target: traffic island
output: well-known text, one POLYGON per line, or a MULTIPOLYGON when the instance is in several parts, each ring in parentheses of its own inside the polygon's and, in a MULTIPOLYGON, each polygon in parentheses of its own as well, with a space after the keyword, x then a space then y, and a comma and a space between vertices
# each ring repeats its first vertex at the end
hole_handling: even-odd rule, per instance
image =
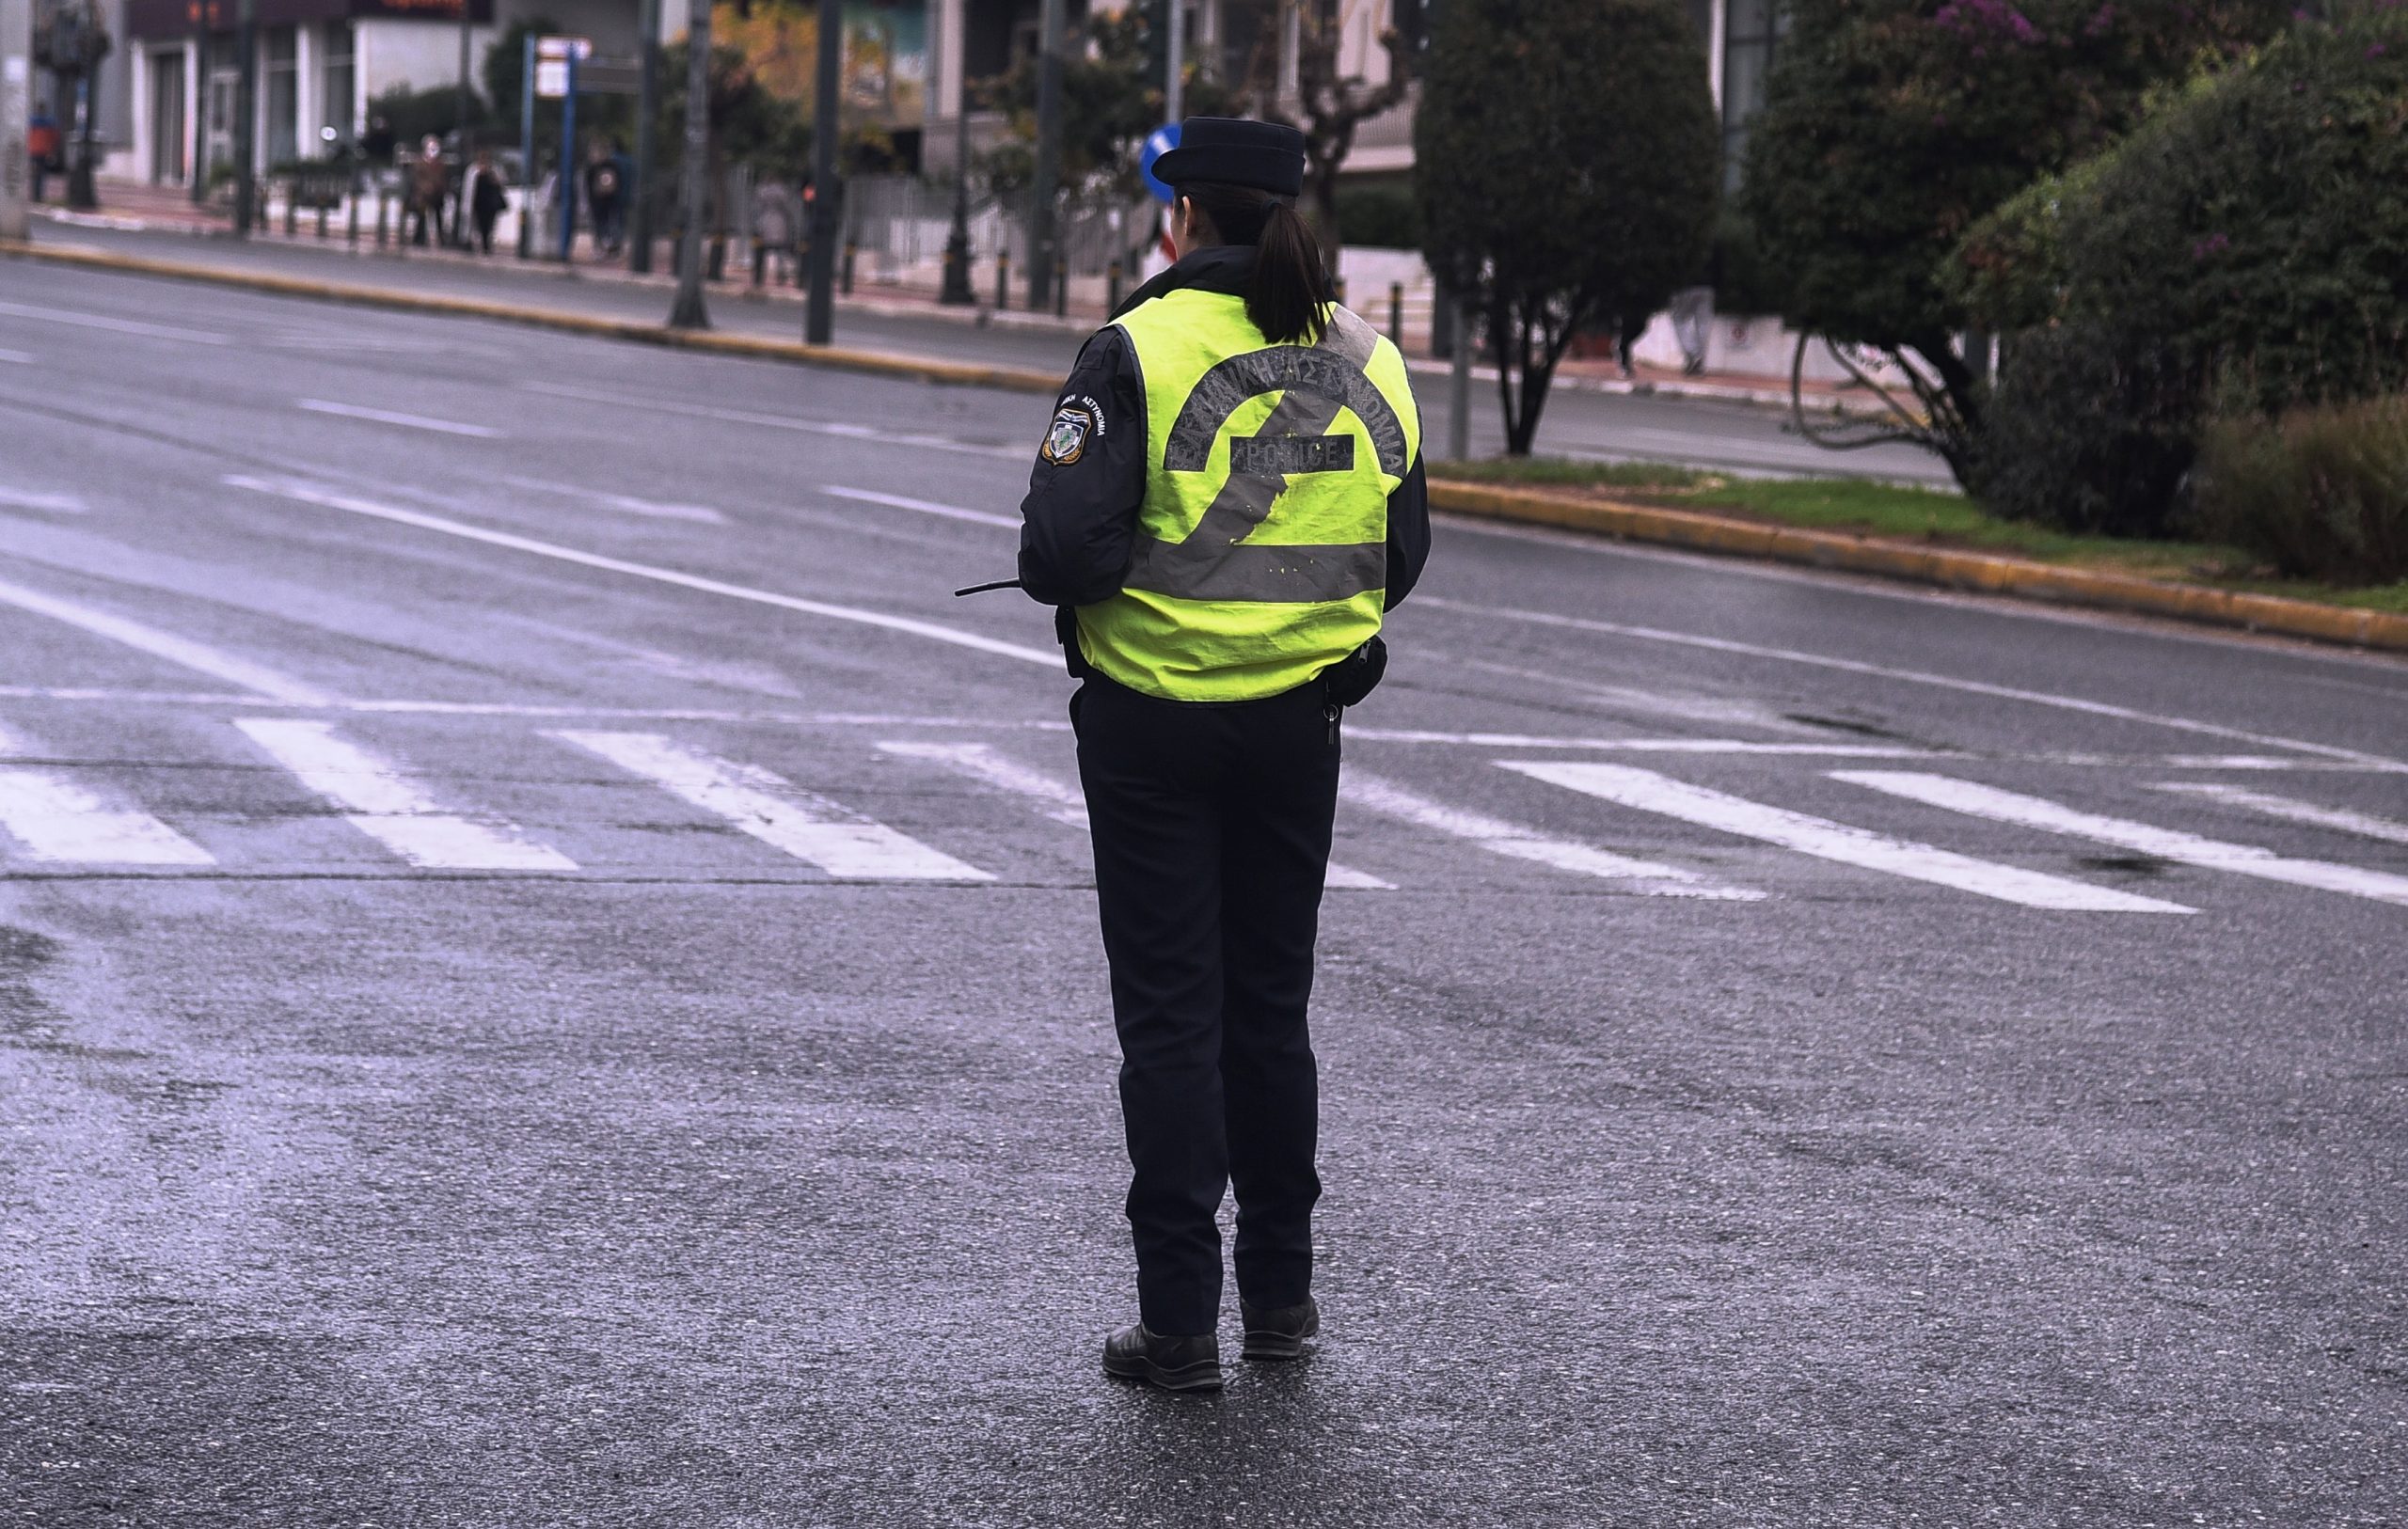
MULTIPOLYGON (((1763 516, 1649 502, 1647 498, 1568 483, 1547 489, 1486 482, 1449 474, 1495 465, 1439 464, 1431 470, 1430 497, 1433 507, 1462 514, 1583 531, 1635 542, 1893 578, 1931 587, 2179 620, 2389 652, 2408 652, 2408 614, 2005 555, 1894 535, 1781 524, 1763 516)), ((1664 475, 1692 481, 1711 477, 1675 468, 1664 475)))

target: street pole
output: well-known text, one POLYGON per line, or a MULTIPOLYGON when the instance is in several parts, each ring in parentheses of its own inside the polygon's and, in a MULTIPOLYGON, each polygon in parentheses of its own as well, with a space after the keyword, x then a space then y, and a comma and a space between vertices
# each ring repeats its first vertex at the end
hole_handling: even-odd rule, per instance
POLYGON ((640 275, 652 271, 653 217, 652 209, 656 154, 655 134, 658 104, 658 74, 661 0, 642 0, 640 8, 640 71, 632 188, 624 189, 623 196, 632 198, 629 208, 629 270, 640 275))
POLYGON ((531 30, 522 38, 521 147, 520 178, 521 203, 518 221, 517 258, 522 260, 529 259, 533 251, 532 228, 536 213, 534 199, 534 137, 538 41, 531 30))
MULTIPOLYGON (((470 80, 471 57, 471 0, 459 0, 461 10, 457 64, 456 135, 462 168, 462 181, 465 185, 467 167, 470 160, 469 146, 470 104, 473 100, 470 80)), ((468 242, 459 225, 464 220, 454 218, 455 241, 464 245, 468 242)))
POLYGON ((1165 43, 1164 120, 1175 125, 1182 119, 1183 102, 1183 0, 1164 0, 1168 29, 1165 43))
POLYGON ((689 74, 681 185, 682 228, 679 234, 678 286, 669 323, 671 327, 698 329, 710 327, 702 288, 701 224, 703 220, 709 133, 711 9, 708 0, 694 0, 688 31, 689 74))
POLYGON ((562 132, 561 168, 558 182, 561 221, 559 258, 564 267, 572 262, 578 197, 580 171, 576 151, 576 110, 578 91, 578 46, 572 42, 566 53, 564 64, 565 88, 562 132))
POLYGON ((839 229, 838 148, 844 45, 841 0, 819 0, 817 10, 816 67, 812 193, 809 204, 809 288, 806 314, 805 341, 816 345, 830 344, 832 337, 832 281, 839 229))
POLYGON ((215 8, 213 0, 205 0, 194 8, 196 24, 193 41, 195 63, 196 99, 187 104, 187 113, 194 125, 192 154, 189 169, 190 197, 196 207, 206 204, 208 190, 208 157, 207 103, 211 76, 210 45, 215 8))
POLYGON ((1062 90, 1065 0, 1041 0, 1038 133, 1029 224, 1029 306, 1032 312, 1041 312, 1051 306, 1051 286, 1055 260, 1055 213, 1063 131, 1062 90))
POLYGON ((32 85, 32 0, 0 0, 0 241, 22 242, 28 238, 30 226, 30 166, 28 142, 32 85))
POLYGON ((93 211, 99 207, 94 181, 95 168, 95 133, 99 101, 99 55, 87 42, 86 54, 87 60, 81 81, 83 106, 77 135, 77 146, 69 176, 68 206, 78 211, 93 211))
POLYGON ((238 0, 236 36, 239 72, 233 127, 236 167, 235 236, 248 237, 257 214, 256 154, 257 28, 257 0, 238 0))
POLYGON ((950 306, 974 306, 976 301, 970 269, 972 255, 968 226, 969 136, 967 123, 969 105, 968 83, 965 76, 958 84, 957 113, 957 184, 952 224, 945 248, 945 262, 940 303, 950 306))

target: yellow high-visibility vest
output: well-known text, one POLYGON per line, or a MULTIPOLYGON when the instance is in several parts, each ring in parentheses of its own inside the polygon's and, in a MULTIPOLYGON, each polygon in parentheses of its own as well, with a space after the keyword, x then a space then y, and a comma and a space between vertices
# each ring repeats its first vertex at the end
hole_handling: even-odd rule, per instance
POLYGON ((1401 353, 1355 314, 1336 307, 1325 337, 1315 345, 1267 343, 1238 296, 1182 288, 1143 304, 1118 321, 1135 355, 1145 390, 1149 469, 1132 565, 1118 594, 1076 611, 1085 659, 1108 678, 1146 694, 1183 701, 1241 701, 1275 695, 1305 684, 1377 634, 1385 607, 1387 498, 1406 476, 1419 450, 1420 425, 1401 353))

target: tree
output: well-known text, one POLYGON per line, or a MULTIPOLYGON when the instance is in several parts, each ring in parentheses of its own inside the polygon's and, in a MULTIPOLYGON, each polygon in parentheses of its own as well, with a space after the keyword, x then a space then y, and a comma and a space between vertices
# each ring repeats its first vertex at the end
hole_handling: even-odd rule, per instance
POLYGON ((1899 366, 1921 404, 1881 435, 1916 440, 1938 451, 1969 486, 1977 470, 1987 383, 1953 342, 1971 316, 1941 282, 1941 267, 1952 247, 1975 222, 2036 178, 2097 150, 2131 124, 2149 88, 2179 74, 2202 54, 2236 55, 2280 27, 2293 0, 2203 0, 2176 4, 2079 0, 1788 0, 1789 27, 1767 84, 1767 105, 1751 125, 1740 201, 1764 249, 1780 252, 1782 318, 1801 332, 1882 352, 1899 366))
POLYGON ((1250 96, 1257 116, 1297 127, 1306 139, 1306 208, 1334 268, 1342 232, 1338 205, 1339 175, 1362 123, 1401 104, 1412 80, 1418 37, 1389 26, 1378 35, 1388 62, 1387 78, 1375 85, 1362 75, 1343 72, 1340 50, 1354 7, 1368 0, 1274 0, 1263 39, 1249 66, 1250 96), (1287 97, 1277 77, 1280 38, 1293 34, 1296 92, 1287 97))
POLYGON ((1554 370, 1576 332, 1651 315, 1703 270, 1715 217, 1719 140, 1701 41, 1675 0, 1448 0, 1436 25, 1416 123, 1417 181, 1423 213, 1425 254, 1434 275, 1485 317, 1488 343, 1497 362, 1510 453, 1529 454, 1554 370))
MULTIPOLYGON (((1133 7, 1117 14, 1095 14, 1086 23, 1085 47, 1066 48, 1062 72, 1064 182, 1097 197, 1131 202, 1146 197, 1139 167, 1143 140, 1160 124, 1165 105, 1158 64, 1148 65, 1154 44, 1151 7, 1133 7)), ((980 158, 979 173, 991 188, 1006 197, 1023 191, 1031 181, 1039 64, 1034 55, 1024 55, 987 87, 987 103, 1006 113, 1012 136, 980 158)), ((1235 109, 1235 98, 1208 80, 1190 77, 1185 86, 1188 111, 1194 115, 1216 115, 1235 109)))

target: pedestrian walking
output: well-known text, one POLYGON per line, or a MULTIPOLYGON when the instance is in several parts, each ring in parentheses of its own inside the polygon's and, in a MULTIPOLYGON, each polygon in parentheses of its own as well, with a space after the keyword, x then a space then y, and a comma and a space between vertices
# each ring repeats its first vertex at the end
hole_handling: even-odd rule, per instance
POLYGON ((1671 301, 1670 313, 1675 338, 1683 354, 1685 374, 1699 375, 1706 369, 1711 330, 1714 321, 1717 289, 1720 283, 1722 258, 1719 238, 1703 281, 1676 292, 1671 301))
POLYGON ((463 198, 474 226, 477 246, 482 254, 491 255, 494 229, 499 215, 507 207, 507 195, 493 163, 491 150, 480 150, 467 175, 467 183, 463 198))
POLYGON ((783 181, 770 178, 759 186, 752 197, 751 241, 752 257, 752 283, 756 289, 763 285, 774 259, 783 282, 793 264, 800 219, 794 192, 783 181))
POLYGON ((408 211, 411 217, 411 243, 420 246, 428 244, 428 227, 431 219, 436 244, 444 244, 444 213, 449 196, 450 179, 440 142, 433 134, 423 137, 417 161, 410 166, 408 211))
POLYGON ((1418 578, 1430 540, 1417 411, 1401 354, 1365 321, 1335 302, 1319 244, 1294 208, 1306 163, 1301 134, 1271 122, 1195 118, 1154 169, 1173 189, 1174 265, 1140 287, 1085 346, 1057 402, 1024 498, 1020 580, 1030 596, 1054 607, 1070 672, 1083 683, 1071 701, 1118 1041, 1140 1321, 1104 1341, 1104 1370, 1178 1391, 1218 1387, 1222 1261, 1215 1209, 1232 1187, 1238 1203, 1233 1259, 1248 1360, 1300 1358, 1321 1328, 1311 1289, 1318 1089, 1307 1014, 1339 767, 1342 709, 1368 695, 1386 663, 1380 625, 1418 578))
POLYGON ((596 142, 591 150, 585 172, 584 187, 592 230, 593 244, 598 256, 615 255, 621 246, 621 213, 627 177, 615 145, 596 142))

